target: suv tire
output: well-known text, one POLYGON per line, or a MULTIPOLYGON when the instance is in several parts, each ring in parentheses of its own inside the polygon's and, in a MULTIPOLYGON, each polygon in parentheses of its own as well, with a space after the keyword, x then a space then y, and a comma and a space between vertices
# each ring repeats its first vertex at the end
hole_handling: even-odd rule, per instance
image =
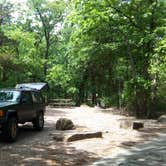
POLYGON ((44 116, 42 112, 40 112, 37 116, 35 120, 32 122, 35 129, 39 131, 43 130, 44 126, 44 116))
POLYGON ((16 141, 18 133, 18 123, 16 117, 10 117, 4 126, 2 132, 5 142, 6 141, 12 142, 16 141))

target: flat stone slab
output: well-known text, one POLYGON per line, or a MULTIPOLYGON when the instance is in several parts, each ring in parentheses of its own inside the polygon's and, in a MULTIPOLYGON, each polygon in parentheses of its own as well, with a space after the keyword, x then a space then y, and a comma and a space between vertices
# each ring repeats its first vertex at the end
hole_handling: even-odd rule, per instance
POLYGON ((159 117, 158 120, 159 123, 166 123, 166 115, 163 115, 159 117))
POLYGON ((67 142, 77 141, 80 140, 94 138, 102 138, 102 132, 93 132, 95 133, 90 132, 90 133, 87 132, 85 133, 74 134, 70 136, 67 138, 67 142))
POLYGON ((124 120, 120 122, 120 128, 127 129, 128 129, 132 127, 132 120, 124 120))

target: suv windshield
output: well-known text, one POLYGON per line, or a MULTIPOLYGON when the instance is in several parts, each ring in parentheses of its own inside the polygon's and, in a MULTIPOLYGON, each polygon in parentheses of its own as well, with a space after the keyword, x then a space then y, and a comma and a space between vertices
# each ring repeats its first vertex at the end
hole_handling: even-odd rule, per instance
POLYGON ((0 102, 9 102, 7 101, 11 102, 15 102, 18 101, 20 96, 20 92, 18 91, 7 91, 1 90, 0 93, 0 102))

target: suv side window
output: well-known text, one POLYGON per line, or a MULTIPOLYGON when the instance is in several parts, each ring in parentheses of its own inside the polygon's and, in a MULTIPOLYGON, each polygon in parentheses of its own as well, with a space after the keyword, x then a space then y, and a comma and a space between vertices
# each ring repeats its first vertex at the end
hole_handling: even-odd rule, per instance
POLYGON ((22 102, 28 104, 32 104, 32 97, 30 93, 30 92, 23 91, 21 97, 22 102))
POLYGON ((39 94, 40 93, 34 92, 32 92, 32 98, 34 103, 42 103, 42 100, 39 94))

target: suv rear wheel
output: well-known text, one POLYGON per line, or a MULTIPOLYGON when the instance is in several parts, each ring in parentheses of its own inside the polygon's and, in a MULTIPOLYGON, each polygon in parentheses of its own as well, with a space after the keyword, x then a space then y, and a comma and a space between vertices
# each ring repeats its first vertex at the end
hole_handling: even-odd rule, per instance
POLYGON ((40 112, 37 116, 35 120, 32 122, 35 129, 39 131, 41 131, 44 127, 44 116, 42 112, 40 112))
POLYGON ((16 117, 11 117, 11 119, 10 117, 5 125, 4 125, 2 133, 5 140, 6 141, 12 142, 16 140, 18 133, 18 123, 16 117))

